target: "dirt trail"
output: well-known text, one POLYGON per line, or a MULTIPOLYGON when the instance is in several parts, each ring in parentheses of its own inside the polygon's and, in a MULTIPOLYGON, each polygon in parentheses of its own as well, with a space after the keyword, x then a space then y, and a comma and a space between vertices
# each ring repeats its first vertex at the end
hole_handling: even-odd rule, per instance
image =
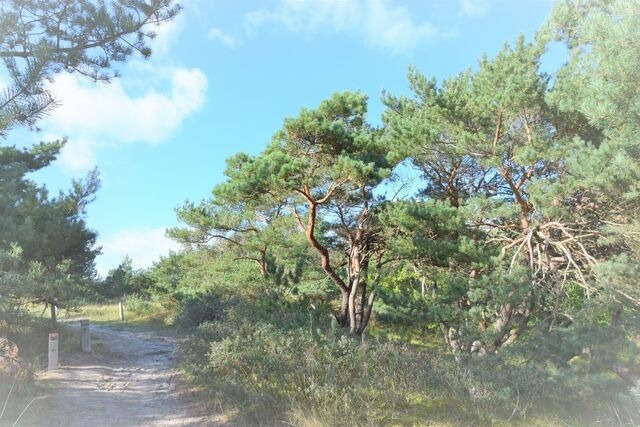
POLYGON ((208 426, 224 424, 212 416, 208 416, 191 392, 179 386, 173 366, 175 339, 160 336, 152 332, 91 325, 92 341, 99 343, 93 353, 79 353, 65 357, 61 350, 62 365, 59 370, 42 374, 41 379, 50 391, 47 395, 33 402, 19 422, 19 426, 208 426))

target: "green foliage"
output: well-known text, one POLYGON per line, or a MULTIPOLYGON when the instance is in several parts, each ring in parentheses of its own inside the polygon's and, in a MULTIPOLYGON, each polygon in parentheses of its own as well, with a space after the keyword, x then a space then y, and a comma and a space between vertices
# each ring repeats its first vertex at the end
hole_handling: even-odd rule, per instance
POLYGON ((175 308, 175 305, 195 296, 203 294, 215 289, 219 295, 226 297, 236 294, 243 295, 253 295, 264 290, 262 277, 249 260, 234 260, 234 254, 222 251, 206 250, 194 250, 170 255, 158 262, 148 274, 150 284, 143 294, 164 304, 169 308, 175 308))
POLYGON ((255 157, 240 153, 227 161, 226 181, 213 189, 213 199, 197 205, 188 203, 178 210, 178 216, 189 228, 169 230, 169 235, 182 242, 200 247, 215 239, 217 247, 236 254, 236 258, 255 261, 263 277, 280 289, 284 282, 300 281, 303 265, 313 263, 340 292, 340 308, 337 317, 342 326, 349 327, 352 333, 361 334, 367 325, 375 293, 371 288, 377 283, 369 283, 370 261, 381 252, 377 238, 378 224, 373 210, 382 202, 374 196, 374 189, 390 176, 392 167, 380 138, 381 132, 366 123, 367 97, 360 93, 335 93, 315 109, 302 109, 297 117, 284 119, 283 130, 277 132, 263 153, 255 157), (347 264, 346 272, 337 266, 347 264), (280 266, 274 269, 272 265, 274 261, 280 266), (353 289, 354 298, 348 298, 353 289), (314 251, 316 258, 309 256, 314 251))
MULTIPOLYGON (((3 300, 8 307, 18 307, 26 302, 36 302, 65 307, 81 296, 82 288, 86 289, 94 276, 94 258, 100 251, 95 247, 96 233, 88 229, 84 220, 87 204, 91 202, 99 186, 98 174, 94 171, 90 172, 85 181, 74 181, 70 191, 51 197, 45 188, 37 185, 26 177, 28 173, 44 167, 54 160, 63 144, 57 142, 49 144, 40 144, 28 149, 19 150, 13 147, 0 147, 0 197, 4 202, 0 208, 0 255, 2 266, 0 273, 0 287, 3 291, 3 300)), ((16 309, 6 308, 8 315, 3 317, 12 317, 16 309)))
POLYGON ((127 295, 141 295, 147 293, 153 282, 148 272, 141 270, 134 270, 131 258, 126 256, 117 268, 110 270, 105 278, 96 283, 95 290, 100 299, 110 299, 121 298, 127 295))
MULTIPOLYGON (((55 100, 44 84, 60 71, 77 72, 95 80, 108 81, 112 75, 112 63, 124 61, 137 51, 147 58, 151 52, 146 42, 156 35, 146 27, 150 24, 158 24, 175 16, 181 9, 169 0, 119 2, 91 1, 9 0, 0 5, 0 56, 12 83, 0 93, 0 136, 7 138, 8 131, 17 126, 35 127, 38 120, 56 106, 55 100)), ((51 197, 44 186, 38 186, 27 178, 28 174, 46 167, 56 158, 65 141, 38 144, 28 149, 0 146, 0 257, 3 264, 0 273, 0 289, 2 293, 0 317, 9 319, 0 324, 0 332, 15 318, 17 308, 26 301, 41 302, 46 306, 67 307, 80 297, 95 275, 93 262, 100 249, 95 246, 97 234, 86 227, 86 207, 94 198, 99 186, 98 171, 91 171, 84 181, 73 181, 69 191, 51 197)))
POLYGON ((220 319, 223 315, 224 305, 218 294, 211 292, 191 297, 182 302, 177 315, 174 319, 174 324, 178 329, 188 333, 197 328, 201 325, 207 322, 212 322, 220 319))
MULTIPOLYGON (((399 258, 404 271, 414 269, 414 276, 404 278, 405 286, 384 293, 388 302, 397 304, 405 319, 417 312, 427 312, 418 318, 439 326, 455 352, 475 342, 489 353, 530 333, 532 324, 551 329, 566 325, 589 303, 603 301, 593 296, 608 293, 615 282, 618 302, 637 304, 636 291, 622 273, 614 280, 613 270, 635 271, 634 236, 637 180, 630 178, 637 165, 631 156, 609 168, 602 156, 621 158, 612 152, 618 147, 626 154, 634 142, 626 138, 626 147, 615 145, 613 133, 620 115, 606 127, 588 108, 602 102, 586 89, 603 75, 622 77, 612 69, 632 67, 633 60, 605 54, 610 43, 628 43, 637 32, 628 2, 606 2, 590 7, 581 2, 560 2, 537 43, 528 44, 521 38, 511 47, 507 45, 495 58, 481 58, 477 71, 466 71, 439 84, 410 69, 409 79, 414 98, 386 96, 385 136, 398 159, 408 158, 423 173, 425 202, 397 203, 390 207, 384 221, 389 233, 387 247, 399 258), (551 28, 569 43, 572 55, 570 63, 558 72, 552 88, 549 77, 539 72, 538 65, 551 28), (620 19, 624 31, 607 34, 604 28, 620 19), (421 293, 416 293, 416 282, 420 283, 421 293)), ((607 101, 610 108, 622 108, 635 97, 636 85, 628 86, 625 101, 617 104, 613 97, 607 101)))
POLYGON ((581 208, 596 218, 603 232, 601 242, 606 250, 606 265, 599 268, 609 273, 598 275, 600 285, 615 290, 623 304, 640 305, 640 294, 637 286, 626 284, 625 273, 638 268, 640 241, 638 237, 639 189, 640 175, 638 125, 637 115, 640 107, 640 91, 634 81, 638 79, 640 34, 638 26, 637 2, 623 0, 587 3, 566 1, 557 4, 541 35, 566 43, 569 50, 569 62, 558 71, 557 81, 549 98, 559 109, 575 114, 583 114, 600 135, 578 135, 583 148, 568 160, 568 167, 575 178, 574 186, 581 199, 581 208), (611 274, 614 267, 621 273, 617 279, 611 274), (616 257, 626 252, 626 258, 616 257))
MULTIPOLYGON (((622 334, 613 329, 600 331, 603 345, 590 347, 590 353, 582 347, 597 339, 588 323, 583 324, 580 331, 556 330, 552 335, 518 343, 492 356, 466 356, 456 360, 429 349, 368 339, 364 345, 338 330, 323 327, 308 315, 310 308, 305 302, 284 304, 267 298, 234 298, 224 301, 212 293, 192 299, 181 307, 182 326, 192 326, 191 333, 180 345, 181 367, 194 381, 207 387, 213 400, 237 416, 231 420, 238 423, 276 424, 281 422, 299 424, 313 422, 324 425, 395 425, 435 423, 478 424, 509 422, 559 424, 568 419, 579 425, 619 422, 633 425, 640 415, 626 392, 627 386, 604 368, 612 355, 621 356, 622 334)), ((628 357, 637 357, 637 348, 628 350, 628 357)))

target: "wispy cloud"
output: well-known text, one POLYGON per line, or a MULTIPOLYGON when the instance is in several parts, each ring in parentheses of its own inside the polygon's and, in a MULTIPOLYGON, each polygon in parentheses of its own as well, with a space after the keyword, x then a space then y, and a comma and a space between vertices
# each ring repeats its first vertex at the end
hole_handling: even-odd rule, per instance
POLYGON ((462 14, 469 16, 482 16, 486 14, 489 9, 489 0, 458 0, 459 7, 462 14))
POLYGON ((422 45, 430 43, 439 38, 448 35, 429 21, 416 22, 408 7, 394 4, 389 0, 326 0, 314 2, 308 2, 296 0, 281 0, 275 9, 264 9, 250 12, 246 15, 244 24, 247 31, 253 32, 262 27, 269 25, 281 26, 292 32, 321 33, 323 32, 352 34, 365 40, 369 45, 396 53, 408 52, 422 45))
POLYGON ((114 235, 107 237, 102 243, 101 241, 103 254, 97 258, 97 269, 100 275, 105 276, 110 268, 114 268, 121 262, 124 257, 128 255, 132 260, 134 268, 139 269, 149 267, 162 256, 169 254, 170 251, 175 251, 179 249, 179 244, 173 241, 165 236, 165 230, 161 228, 153 228, 151 229, 132 229, 120 231, 114 235))
POLYGON ((220 29, 221 28, 214 27, 209 30, 207 37, 211 40, 218 41, 228 48, 235 48, 239 46, 239 42, 236 38, 220 29))

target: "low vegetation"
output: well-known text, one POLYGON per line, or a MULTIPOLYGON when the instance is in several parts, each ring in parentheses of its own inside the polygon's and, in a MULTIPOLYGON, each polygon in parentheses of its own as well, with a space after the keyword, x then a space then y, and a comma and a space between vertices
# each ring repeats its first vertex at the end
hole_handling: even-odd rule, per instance
MULTIPOLYGON (((122 302, 124 317, 124 324, 131 326, 155 326, 162 327, 167 326, 167 321, 170 317, 170 312, 158 303, 150 301, 134 296, 123 298, 122 302)), ((121 324, 119 303, 112 302, 112 303, 99 302, 90 304, 82 304, 75 310, 67 314, 75 318, 83 318, 90 319, 92 323, 111 324, 121 324)))
MULTIPOLYGON (((557 345, 571 344, 568 336, 518 342, 491 356, 472 354, 454 356, 444 342, 430 341, 428 327, 388 339, 387 328, 401 330, 403 325, 386 323, 375 316, 369 331, 356 339, 333 320, 331 303, 316 302, 310 295, 284 296, 265 292, 270 284, 253 275, 236 288, 211 288, 202 294, 185 298, 173 319, 176 328, 184 338, 179 346, 182 369, 188 379, 208 390, 212 408, 224 410, 233 422, 264 425, 284 424, 305 425, 487 425, 491 424, 584 425, 610 424, 618 420, 631 425, 638 416, 637 391, 591 355, 576 355, 566 365, 557 345)), ((190 273, 198 275, 197 268, 211 268, 210 261, 198 266, 190 263, 190 273)), ((609 355, 621 356, 617 347, 609 355)))

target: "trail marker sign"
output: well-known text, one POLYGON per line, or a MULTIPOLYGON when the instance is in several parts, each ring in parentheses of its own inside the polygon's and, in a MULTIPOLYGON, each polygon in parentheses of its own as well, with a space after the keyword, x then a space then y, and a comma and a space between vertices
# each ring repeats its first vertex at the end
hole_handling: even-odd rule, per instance
POLYGON ((81 347, 83 352, 91 352, 91 347, 90 328, 90 324, 89 320, 80 320, 81 332, 81 347))
POLYGON ((48 357, 48 371, 58 369, 59 365, 59 355, 58 351, 59 347, 59 333, 50 333, 49 335, 48 350, 49 348, 48 357))

